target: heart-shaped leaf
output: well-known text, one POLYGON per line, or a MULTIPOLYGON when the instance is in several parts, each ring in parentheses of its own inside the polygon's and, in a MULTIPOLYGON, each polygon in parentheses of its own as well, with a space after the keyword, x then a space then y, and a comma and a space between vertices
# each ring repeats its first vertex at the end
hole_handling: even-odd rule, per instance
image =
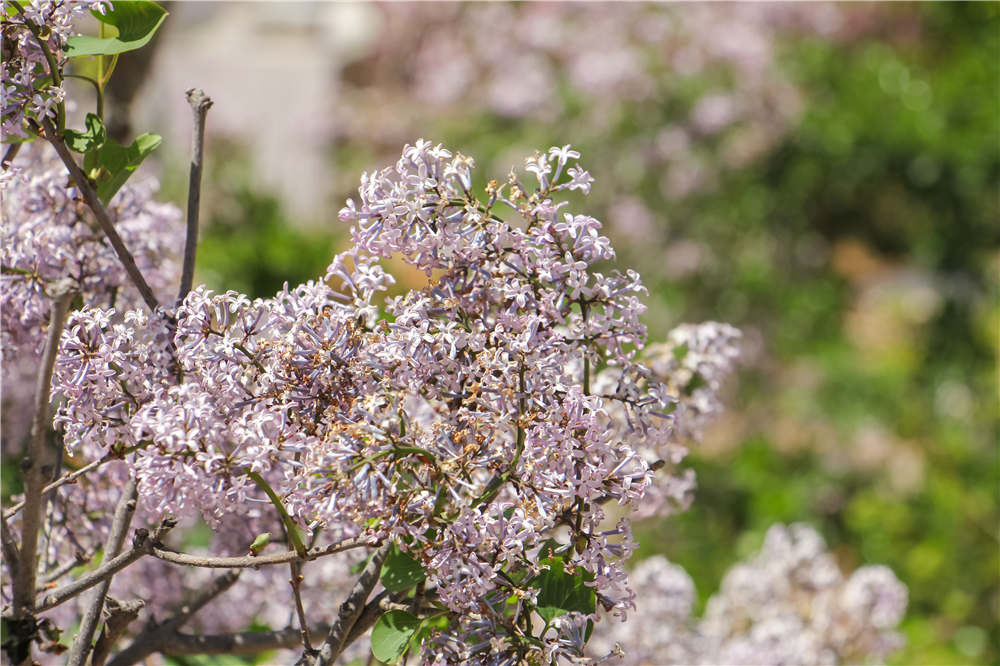
POLYGON ((66 54, 70 57, 105 55, 112 55, 140 48, 149 42, 168 14, 162 7, 148 0, 120 0, 113 3, 113 7, 104 14, 93 10, 92 13, 97 20, 117 29, 118 35, 114 37, 70 36, 67 41, 66 54))
POLYGON ((382 615, 372 629, 371 644, 372 653, 379 661, 389 664, 394 664, 403 656, 411 639, 420 625, 420 620, 408 612, 400 610, 392 610, 382 615))

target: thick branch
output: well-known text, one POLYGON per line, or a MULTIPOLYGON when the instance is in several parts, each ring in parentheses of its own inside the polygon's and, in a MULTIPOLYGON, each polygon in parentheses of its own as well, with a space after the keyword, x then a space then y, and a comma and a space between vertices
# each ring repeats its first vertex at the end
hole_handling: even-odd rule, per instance
POLYGON ((351 645, 373 626, 380 616, 389 609, 389 605, 399 598, 403 597, 406 593, 398 593, 394 596, 387 590, 383 590, 380 594, 367 603, 351 628, 344 642, 345 647, 351 645))
MULTIPOLYGON (((296 648, 300 643, 300 632, 296 629, 290 627, 282 630, 263 632, 248 632, 225 634, 192 635, 175 632, 162 638, 154 651, 169 655, 221 654, 230 655, 254 655, 268 650, 296 648)), ((107 666, 128 666, 138 662, 126 651, 116 655, 107 666)), ((330 628, 326 625, 314 626, 311 631, 324 634, 330 628)))
POLYGON ((71 302, 75 294, 68 281, 62 281, 52 286, 53 296, 48 335, 37 379, 33 417, 28 452, 21 464, 25 488, 24 511, 22 517, 21 541, 18 565, 18 575, 13 578, 13 598, 12 602, 14 617, 20 617, 29 613, 33 609, 36 585, 36 562, 39 530, 43 504, 42 493, 47 477, 52 475, 51 456, 45 440, 49 424, 51 380, 58 347, 71 302))
POLYGON ((86 175, 76 162, 61 136, 57 134, 50 121, 43 119, 42 124, 45 131, 45 137, 53 146, 69 172, 74 183, 81 193, 111 244, 129 277, 150 309, 155 310, 159 304, 151 289, 138 268, 131 253, 125 245, 86 175))
MULTIPOLYGON (((72 643, 67 661, 68 666, 84 666, 91 648, 93 638, 104 607, 104 601, 111 583, 111 576, 97 585, 88 603, 80 627, 72 643)), ((120 553, 135 511, 137 495, 137 485, 134 478, 128 481, 117 504, 111 528, 105 546, 102 562, 108 562, 120 553)))
POLYGON ((329 666, 342 652, 347 636, 365 609, 367 598, 377 583, 382 566, 391 548, 391 542, 386 542, 374 552, 345 601, 342 604, 336 619, 314 658, 308 654, 304 654, 298 664, 314 664, 318 666, 329 666))
POLYGON ((200 192, 203 163, 203 153, 205 122, 207 113, 214 102, 199 89, 189 89, 187 93, 187 99, 192 109, 194 122, 192 141, 192 157, 190 165, 186 236, 181 282, 178 297, 178 305, 182 302, 192 287, 199 227, 200 192))
POLYGON ((128 625, 137 618, 145 603, 141 600, 134 600, 130 602, 120 602, 108 597, 104 615, 105 623, 101 634, 94 647, 90 666, 103 666, 114 645, 124 632, 128 625))
POLYGON ((152 554, 154 546, 158 544, 165 534, 176 525, 175 519, 167 518, 160 524, 152 535, 144 528, 136 530, 132 548, 128 551, 119 555, 89 574, 57 589, 45 595, 35 607, 38 612, 44 611, 59 605, 107 579, 144 556, 152 554))
POLYGON ((206 605, 235 584, 241 572, 237 570, 230 570, 213 580, 209 587, 196 597, 191 603, 183 605, 172 617, 161 623, 152 624, 143 630, 124 651, 115 656, 108 666, 116 666, 122 664, 133 664, 144 660, 154 653, 163 651, 170 639, 178 635, 178 629, 206 605))
MULTIPOLYGON (((164 640, 160 652, 168 655, 213 654, 252 655, 268 650, 296 648, 300 640, 300 632, 291 627, 286 629, 267 632, 247 632, 231 634, 209 635, 191 635, 176 633, 164 640)), ((388 590, 383 590, 380 594, 371 600, 365 607, 348 634, 344 644, 351 645, 372 627, 380 616, 389 609, 393 597, 388 590)), ((329 625, 313 626, 310 633, 321 635, 329 633, 329 625)), ((117 658, 108 666, 125 666, 131 662, 118 662, 117 658)))
POLYGON ((318 558, 352 549, 371 545, 369 539, 364 537, 354 537, 331 545, 309 550, 304 559, 295 551, 267 555, 234 557, 201 557, 173 551, 157 546, 153 548, 151 554, 159 559, 176 564, 210 568, 255 568, 261 566, 280 564, 296 561, 310 561, 318 558))

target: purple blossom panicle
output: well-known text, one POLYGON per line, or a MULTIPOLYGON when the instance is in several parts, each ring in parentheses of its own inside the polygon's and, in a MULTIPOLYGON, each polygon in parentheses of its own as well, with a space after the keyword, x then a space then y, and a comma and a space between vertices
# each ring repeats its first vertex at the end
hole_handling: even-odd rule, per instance
POLYGON ((112 4, 107 0, 30 0, 23 3, 23 14, 6 6, 3 27, 3 60, 0 71, 0 135, 5 142, 14 137, 28 137, 24 124, 28 118, 39 122, 44 118, 54 119, 56 115, 55 107, 64 101, 65 90, 52 81, 49 64, 39 40, 43 39, 60 72, 66 60, 64 51, 68 37, 73 34, 73 20, 92 10, 104 13, 112 4), (39 33, 37 38, 28 26, 29 21, 35 26, 39 33))
POLYGON ((695 586, 685 571, 658 555, 642 561, 630 574, 631 584, 635 586, 637 610, 626 623, 604 620, 598 623, 588 650, 596 655, 611 652, 616 644, 626 652, 623 664, 788 664, 817 665, 882 660, 901 645, 902 639, 894 630, 907 608, 907 590, 889 569, 882 566, 863 566, 845 579, 818 533, 800 523, 792 526, 775 525, 768 530, 762 550, 754 557, 733 567, 725 576, 720 591, 710 599, 702 620, 691 617, 695 586))
MULTIPOLYGON (((240 294, 192 290, 169 323, 163 316, 88 307, 72 315, 64 339, 53 385, 66 397, 57 417, 70 450, 131 452, 144 512, 199 515, 218 528, 228 516, 254 519, 267 498, 249 473, 260 474, 303 528, 347 536, 366 533, 403 544, 425 567, 439 600, 475 633, 485 599, 532 598, 534 588, 517 586, 509 572, 537 569, 542 536, 561 529, 575 547, 566 551, 567 566, 589 571, 600 605, 623 615, 633 602, 623 564, 636 546, 626 519, 610 530, 605 527, 605 502, 636 508, 642 502, 659 460, 679 462, 684 450, 671 443, 674 400, 661 380, 635 358, 645 343, 643 287, 637 273, 610 268, 615 254, 596 219, 567 212, 558 192, 589 188, 590 179, 569 146, 533 155, 526 163, 537 184, 526 185, 514 172, 501 184, 492 180, 481 198, 471 193, 471 159, 424 141, 406 147, 395 167, 364 175, 358 196, 339 215, 350 226, 355 248, 334 258, 323 281, 284 289, 271 299, 252 300, 240 294), (428 273, 428 286, 385 300, 376 297, 394 281, 378 262, 394 256, 428 273)), ((572 621, 554 624, 543 652, 553 657, 577 651, 572 621)), ((499 602, 493 637, 508 644, 510 655, 527 647, 502 625, 503 603, 499 602)))

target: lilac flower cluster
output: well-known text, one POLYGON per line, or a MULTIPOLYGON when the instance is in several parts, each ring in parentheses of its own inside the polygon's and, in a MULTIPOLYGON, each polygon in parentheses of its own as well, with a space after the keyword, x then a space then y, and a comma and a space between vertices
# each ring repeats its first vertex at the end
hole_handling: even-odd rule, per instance
POLYGON ((2 123, 0 132, 5 142, 12 137, 27 137, 23 122, 29 118, 39 122, 44 118, 56 118, 55 107, 64 101, 65 93, 59 82, 48 76, 50 69, 47 58, 52 57, 58 72, 66 60, 64 52, 67 37, 73 34, 73 22, 76 17, 92 10, 104 13, 112 4, 107 0, 31 0, 24 3, 23 12, 15 11, 11 4, 5 3, 3 26, 3 61, 0 67, 0 102, 2 123), (40 44, 45 43, 46 52, 40 44))
MULTIPOLYGON (((565 529, 567 565, 589 571, 602 606, 624 613, 632 601, 623 565, 635 546, 626 520, 611 530, 603 528, 605 501, 635 507, 653 481, 649 456, 678 457, 670 448, 672 399, 663 384, 634 357, 645 341, 641 282, 635 272, 597 271, 615 255, 595 219, 565 212, 561 192, 589 189, 591 179, 568 146, 536 154, 526 161, 538 184, 529 188, 513 172, 504 183, 489 182, 483 201, 472 194, 472 160, 423 141, 407 147, 395 167, 364 176, 358 202, 351 201, 340 216, 351 224, 355 248, 335 258, 324 280, 285 289, 273 298, 253 301, 234 292, 219 295, 196 288, 176 311, 176 322, 130 310, 119 323, 109 309, 88 307, 70 317, 53 382, 66 399, 57 416, 70 449, 135 451, 133 463, 147 511, 200 512, 211 524, 260 506, 261 492, 251 473, 261 475, 301 525, 333 535, 393 539, 420 559, 441 603, 491 636, 504 636, 511 654, 531 649, 504 609, 483 600, 533 599, 538 590, 514 583, 510 571, 538 571, 544 535, 565 529), (429 285, 377 304, 375 297, 394 281, 378 260, 398 257, 429 274, 429 285), (498 214, 512 210, 518 221, 508 224, 498 214)), ((578 654, 581 648, 554 629, 544 657, 578 654)), ((483 656, 465 649, 462 660, 483 656)))
POLYGON ((725 576, 720 591, 709 600, 703 619, 691 618, 695 589, 687 572, 658 555, 645 560, 630 573, 632 582, 640 592, 636 600, 637 611, 627 623, 600 622, 589 647, 596 655, 611 650, 616 643, 625 650, 624 664, 778 664, 817 665, 882 660, 901 645, 902 638, 893 630, 901 620, 907 606, 907 590, 885 566, 863 566, 845 579, 819 534, 806 525, 798 524, 789 526, 775 525, 768 530, 762 550, 754 557, 733 567, 725 576))
MULTIPOLYGON (((0 278, 0 333, 3 345, 3 446, 5 451, 16 450, 26 433, 38 365, 51 305, 50 286, 59 280, 69 280, 85 305, 126 310, 142 303, 110 245, 89 212, 53 151, 37 142, 24 147, 4 176, 0 202, 4 242, 0 251, 3 274, 0 278)), ((179 266, 176 256, 183 243, 183 223, 177 207, 152 200, 158 186, 153 180, 125 184, 107 210, 151 286, 163 300, 170 298, 178 283, 179 266)))

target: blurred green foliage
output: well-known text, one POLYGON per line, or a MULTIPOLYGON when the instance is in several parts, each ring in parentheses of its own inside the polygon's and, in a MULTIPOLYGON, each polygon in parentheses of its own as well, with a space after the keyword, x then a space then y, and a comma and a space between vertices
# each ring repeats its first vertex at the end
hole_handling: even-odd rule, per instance
MULTIPOLYGON (((637 531, 644 555, 662 551, 692 574, 703 604, 730 565, 756 550, 771 523, 805 521, 819 528, 846 570, 869 562, 889 565, 909 588, 910 606, 903 628, 908 646, 892 660, 899 664, 1000 663, 1000 515, 996 368, 1000 303, 1000 201, 1000 4, 935 3, 894 7, 885 28, 842 43, 813 37, 787 38, 780 46, 782 69, 799 90, 803 109, 792 129, 746 165, 720 169, 712 186, 678 198, 665 195, 656 169, 628 167, 663 127, 687 117, 699 96, 727 81, 724 71, 667 85, 658 98, 620 104, 609 130, 591 131, 584 124, 588 102, 568 92, 559 123, 521 122, 463 108, 434 118, 423 133, 490 165, 517 146, 540 147, 573 142, 597 180, 587 211, 609 220, 623 193, 604 184, 623 185, 663 222, 657 230, 667 241, 692 241, 709 250, 709 259, 680 275, 670 273, 657 244, 643 238, 616 238, 622 264, 639 267, 650 287, 651 338, 662 337, 673 323, 710 318, 735 323, 747 332, 748 359, 731 398, 732 413, 688 459, 700 478, 693 509, 666 521, 643 523, 637 531)), ((217 285, 267 296, 281 285, 319 276, 331 252, 330 237, 289 230, 276 202, 249 187, 245 173, 212 210, 199 254, 200 269, 217 285)), ((379 165, 379 151, 359 139, 341 138, 335 156, 344 196, 362 171, 379 165)), ((721 138, 708 136, 694 148, 704 160, 720 162, 721 138)))
POLYGON ((333 235, 318 229, 297 224, 287 218, 277 197, 253 183, 250 165, 240 147, 228 141, 215 141, 212 146, 212 153, 205 179, 212 187, 206 195, 202 210, 202 225, 198 249, 197 280, 217 291, 236 290, 254 297, 271 297, 287 282, 291 287, 307 281, 321 278, 335 251, 333 235))

